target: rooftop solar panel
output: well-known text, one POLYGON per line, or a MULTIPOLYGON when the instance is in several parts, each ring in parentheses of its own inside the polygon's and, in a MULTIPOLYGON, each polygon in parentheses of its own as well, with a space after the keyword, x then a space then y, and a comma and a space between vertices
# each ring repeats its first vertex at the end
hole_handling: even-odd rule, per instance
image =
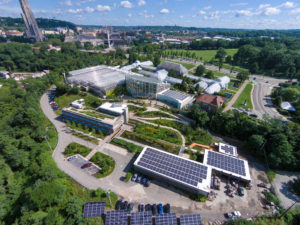
POLYGON ((176 214, 174 213, 166 213, 168 214, 157 215, 155 218, 155 224, 158 225, 177 225, 177 221, 176 214))
POLYGON ((128 223, 128 211, 118 210, 111 210, 113 211, 108 211, 106 214, 106 218, 105 225, 127 225, 128 223))
POLYGON ((148 211, 147 212, 143 212, 131 213, 130 222, 131 225, 152 225, 152 212, 148 211))
POLYGON ((225 151, 225 153, 232 155, 234 155, 234 148, 232 146, 224 145, 220 147, 222 148, 221 149, 225 151))
POLYGON ((90 202, 92 203, 88 203, 84 204, 83 216, 84 218, 93 217, 100 217, 104 215, 105 206, 105 202, 90 202))
POLYGON ((177 100, 183 101, 185 99, 189 97, 189 95, 179 92, 171 90, 168 90, 162 93, 162 94, 171 98, 173 98, 177 100))
POLYGON ((203 180, 207 178, 208 167, 204 165, 191 161, 160 151, 148 147, 144 152, 142 156, 136 165, 143 167, 152 171, 179 181, 190 185, 196 187, 198 186, 198 183, 202 183, 203 180))
POLYGON ((183 225, 202 225, 201 218, 200 214, 195 214, 191 215, 181 215, 180 218, 180 224, 183 225))
POLYGON ((216 152, 208 151, 207 161, 207 165, 208 165, 228 171, 242 176, 246 176, 245 162, 242 160, 232 157, 228 155, 221 154, 216 152))

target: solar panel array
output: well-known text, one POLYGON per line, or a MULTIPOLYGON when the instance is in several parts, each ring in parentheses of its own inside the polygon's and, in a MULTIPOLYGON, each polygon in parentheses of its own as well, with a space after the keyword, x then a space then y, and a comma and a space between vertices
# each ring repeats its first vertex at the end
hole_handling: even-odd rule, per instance
POLYGON ((131 225, 152 225, 152 212, 150 211, 146 211, 148 212, 143 212, 131 213, 130 222, 131 225))
POLYGON ((179 92, 171 90, 168 90, 162 93, 162 94, 168 97, 176 99, 176 100, 180 100, 181 101, 189 97, 189 95, 179 92))
POLYGON ((208 151, 207 161, 207 165, 211 165, 211 166, 237 174, 242 176, 246 176, 245 164, 244 161, 230 156, 210 151, 208 151))
POLYGON ((181 215, 180 218, 180 224, 183 225, 202 225, 201 218, 200 214, 195 214, 191 215, 181 215))
POLYGON ((155 218, 155 224, 158 225, 177 225, 177 222, 176 213, 165 213, 167 214, 157 215, 155 218))
POLYGON ((105 225, 127 225, 128 223, 128 211, 120 210, 111 210, 113 211, 108 211, 106 214, 106 218, 105 225))
POLYGON ((85 203, 84 205, 83 216, 84 218, 93 217, 100 217, 104 215, 105 206, 105 202, 93 202, 89 203, 85 203))
POLYGON ((155 150, 151 148, 147 148, 137 164, 137 165, 145 168, 160 174, 164 176, 167 176, 179 181, 183 182, 196 187, 202 182, 202 180, 207 178, 207 172, 208 168, 206 166, 190 161, 159 151, 155 150))
POLYGON ((232 155, 234 155, 234 150, 233 146, 223 145, 221 147, 222 151, 223 149, 225 153, 232 155))

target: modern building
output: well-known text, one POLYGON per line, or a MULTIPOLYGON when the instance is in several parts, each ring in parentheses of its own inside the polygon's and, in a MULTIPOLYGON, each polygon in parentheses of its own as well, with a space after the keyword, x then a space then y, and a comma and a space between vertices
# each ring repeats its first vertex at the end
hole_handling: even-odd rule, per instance
POLYGON ((201 77, 200 80, 201 81, 197 83, 193 86, 196 88, 197 86, 204 90, 204 92, 211 95, 219 92, 224 89, 227 89, 230 82, 230 78, 227 76, 222 76, 224 77, 220 77, 215 80, 204 78, 201 77))
POLYGON ((124 117, 124 121, 127 123, 129 119, 129 114, 127 105, 120 103, 122 102, 113 103, 107 102, 97 108, 97 111, 115 116, 122 116, 124 117))
POLYGON ((188 70, 182 65, 178 63, 170 62, 167 61, 162 63, 157 67, 158 70, 162 70, 163 69, 168 71, 169 73, 171 70, 175 71, 178 76, 183 75, 183 76, 188 74, 188 70))
POLYGON ((41 31, 38 26, 36 21, 29 4, 28 1, 29 0, 19 0, 23 12, 21 15, 25 24, 26 28, 26 29, 25 33, 26 37, 33 38, 37 41, 43 41, 44 39, 44 37, 41 31))
POLYGON ((80 124, 94 129, 99 130, 106 134, 111 134, 115 132, 123 125, 124 121, 124 117, 122 116, 118 116, 118 117, 102 113, 97 112, 99 111, 92 110, 88 110, 69 108, 64 108, 62 111, 62 116, 65 121, 72 121, 80 124))
POLYGON ((73 85, 81 86, 86 88, 102 97, 106 95, 110 91, 116 88, 125 84, 125 76, 128 74, 133 74, 133 73, 116 68, 103 65, 98 65, 100 66, 91 67, 77 70, 69 72, 70 76, 67 79, 67 83, 73 85))
POLYGON ((222 88, 221 88, 220 84, 216 82, 217 83, 214 83, 204 90, 204 93, 212 95, 221 91, 222 88))
POLYGON ((83 108, 85 103, 84 99, 78 99, 80 100, 76 100, 71 103, 70 102, 70 106, 76 109, 82 109, 83 108))
POLYGON ((213 95, 202 93, 201 95, 196 98, 196 103, 199 104, 200 108, 204 110, 209 112, 211 111, 215 111, 222 106, 227 99, 224 97, 213 95))
POLYGON ((289 102, 285 101, 281 103, 281 108, 288 111, 295 112, 296 111, 295 107, 289 102))
POLYGON ((165 90, 157 94, 157 100, 164 102, 173 106, 180 109, 183 108, 193 101, 193 97, 190 96, 190 95, 180 92, 171 90, 167 89, 169 90, 165 90))
POLYGON ((134 97, 141 98, 156 98, 157 93, 170 88, 170 84, 165 83, 160 81, 157 79, 149 77, 145 77, 140 75, 126 75, 126 88, 129 93, 134 97))
POLYGON ((150 147, 146 146, 140 154, 136 161, 134 162, 134 166, 137 171, 154 178, 173 185, 180 188, 187 190, 194 193, 201 194, 206 196, 210 193, 211 179, 211 168, 198 162, 194 161, 160 150, 150 147))

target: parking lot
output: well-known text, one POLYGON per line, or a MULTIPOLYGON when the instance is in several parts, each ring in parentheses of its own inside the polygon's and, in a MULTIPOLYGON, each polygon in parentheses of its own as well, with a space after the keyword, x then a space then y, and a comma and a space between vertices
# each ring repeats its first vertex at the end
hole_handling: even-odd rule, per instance
MULTIPOLYGON (((69 163, 70 163, 78 168, 80 168, 84 165, 88 163, 89 163, 89 161, 80 155, 76 155, 77 157, 69 161, 68 159, 69 163)), ((100 170, 101 169, 97 166, 93 164, 91 164, 93 165, 87 168, 82 169, 82 171, 83 171, 88 174, 91 175, 98 173, 100 170)))

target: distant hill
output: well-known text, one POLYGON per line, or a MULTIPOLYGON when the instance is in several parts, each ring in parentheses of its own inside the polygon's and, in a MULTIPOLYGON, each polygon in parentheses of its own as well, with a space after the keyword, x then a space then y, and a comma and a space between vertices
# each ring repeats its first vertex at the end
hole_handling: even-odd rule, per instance
MULTIPOLYGON (((76 26, 74 23, 69 22, 60 20, 43 18, 38 18, 36 19, 39 27, 45 29, 53 29, 57 27, 67 27, 74 30, 76 26)), ((25 25, 22 19, 21 18, 1 17, 0 18, 0 27, 3 27, 9 29, 14 29, 23 30, 25 29, 25 25)))

